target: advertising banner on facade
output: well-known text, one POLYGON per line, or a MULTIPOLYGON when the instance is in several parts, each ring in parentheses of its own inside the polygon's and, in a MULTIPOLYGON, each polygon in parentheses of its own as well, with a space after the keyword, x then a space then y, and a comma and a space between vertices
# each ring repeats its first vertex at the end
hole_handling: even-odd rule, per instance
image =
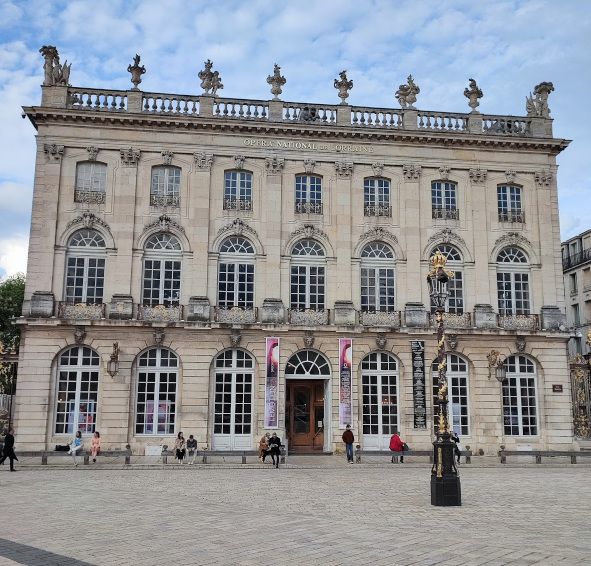
POLYGON ((412 365, 413 390, 414 426, 415 429, 427 429, 426 412, 426 397, 425 376, 424 341, 411 341, 412 365))
POLYGON ((278 428, 278 394, 279 374, 279 338, 271 337, 266 337, 266 368, 265 391, 265 415, 264 420, 265 424, 265 428, 278 428))
POLYGON ((352 340, 347 338, 341 338, 339 341, 339 375, 340 379, 339 386, 339 428, 345 428, 347 424, 351 424, 352 420, 352 340))

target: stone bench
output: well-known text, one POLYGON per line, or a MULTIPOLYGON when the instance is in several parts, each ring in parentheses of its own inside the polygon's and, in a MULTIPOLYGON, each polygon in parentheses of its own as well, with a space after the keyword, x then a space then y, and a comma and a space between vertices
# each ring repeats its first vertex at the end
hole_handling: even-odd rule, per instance
POLYGON ((591 451, 587 452, 563 451, 553 451, 533 450, 529 451, 521 450, 508 450, 502 449, 497 453, 500 459, 500 463, 505 464, 507 463, 507 456, 534 456, 536 464, 542 464, 542 458, 553 457, 569 457, 571 464, 577 464, 577 458, 591 457, 591 451))
MULTIPOLYGON (((49 456, 65 456, 72 457, 67 451, 17 451, 17 457, 30 458, 41 458, 41 465, 47 465, 49 456)), ((99 456, 100 457, 125 457, 125 465, 129 465, 131 462, 131 457, 132 453, 129 444, 126 449, 120 450, 101 450, 99 456)), ((89 451, 82 451, 76 456, 83 457, 83 464, 88 466, 91 455, 89 451)))
MULTIPOLYGON (((241 464, 247 464, 247 457, 252 456, 258 457, 259 454, 257 450, 195 450, 195 458, 201 458, 202 464, 207 464, 210 457, 221 457, 228 456, 241 457, 241 464)), ((168 450, 168 446, 163 446, 162 454, 162 463, 167 465, 169 456, 175 457, 175 454, 173 450, 168 450)), ((286 464, 287 452, 284 445, 281 445, 280 450, 280 463, 286 464)))
MULTIPOLYGON (((395 452, 388 450, 371 450, 355 449, 355 459, 356 463, 361 463, 361 456, 388 456, 389 458, 403 456, 405 457, 410 456, 416 456, 429 457, 429 462, 433 463, 433 450, 407 450, 403 452, 395 452)), ((460 455, 465 457, 465 464, 471 464, 472 451, 468 449, 460 451, 460 455)))

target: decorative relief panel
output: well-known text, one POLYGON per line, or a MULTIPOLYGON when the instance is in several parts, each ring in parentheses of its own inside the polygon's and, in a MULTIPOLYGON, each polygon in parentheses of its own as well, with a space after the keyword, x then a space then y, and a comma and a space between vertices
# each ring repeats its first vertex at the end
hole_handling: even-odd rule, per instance
POLYGON ((384 166, 384 162, 375 162, 371 165, 373 172, 374 176, 381 177, 383 173, 384 166))
POLYGON ((535 181, 537 185, 542 186, 549 186, 553 179, 553 175, 551 171, 547 170, 543 170, 535 172, 535 181))
POLYGON ((233 222, 222 227, 218 230, 218 234, 229 233, 237 235, 241 235, 245 233, 249 233, 258 239, 258 235, 256 231, 241 219, 237 218, 233 222))
POLYGON ((531 242, 527 238, 516 232, 508 232, 502 236, 497 239, 494 247, 503 247, 512 245, 528 247, 531 247, 531 242))
POLYGON ((165 165, 171 165, 174 154, 172 151, 164 150, 161 153, 162 160, 165 165))
POLYGON ((88 160, 91 161, 96 161, 99 150, 100 149, 94 146, 90 146, 86 148, 86 149, 88 153, 88 160))
POLYGON ((518 173, 514 170, 506 170, 505 173, 506 179, 508 183, 512 183, 515 181, 517 174, 518 173))
POLYGON ((316 165, 315 161, 310 159, 306 159, 305 161, 304 159, 304 171, 309 174, 313 172, 316 165))
POLYGON ((335 170, 337 178, 351 178, 353 171, 354 165, 352 162, 345 161, 341 162, 335 162, 335 170))
POLYGON ((403 174, 405 179, 410 180, 418 180, 420 177, 422 172, 422 168, 420 165, 412 164, 403 164, 403 174))
POLYGON ((484 183, 487 178, 487 169, 474 168, 469 170, 469 177, 472 183, 484 183))
POLYGON ((281 172, 284 167, 285 160, 274 156, 272 157, 266 157, 265 159, 266 169, 268 174, 277 174, 281 173, 281 172))
POLYGON ((195 163, 198 169, 205 170, 210 170, 212 166, 214 157, 214 155, 203 152, 195 152, 193 155, 195 163))
POLYGON ((72 220, 66 225, 66 229, 68 229, 79 224, 84 228, 90 229, 96 225, 100 226, 106 230, 111 235, 111 231, 107 223, 93 214, 89 212, 84 212, 83 214, 77 217, 72 220))
POLYGON ((178 223, 166 215, 161 215, 158 219, 150 223, 145 225, 142 234, 144 234, 149 231, 156 227, 160 230, 164 232, 170 232, 172 227, 180 232, 185 233, 184 228, 178 223))
POLYGON ((431 235, 428 240, 428 244, 444 243, 451 244, 455 243, 465 248, 466 244, 462 237, 457 234, 449 228, 445 228, 431 235))
POLYGON ((238 169, 243 169, 246 157, 243 155, 235 155, 233 159, 234 159, 235 167, 238 169))
POLYGON ((449 179, 450 171, 450 167, 446 166, 441 166, 438 168, 439 176, 442 180, 447 180, 449 179))
POLYGON ((44 151, 47 157, 48 161, 55 161, 59 162, 62 159, 64 151, 64 146, 55 144, 44 144, 44 151))
POLYGON ((135 150, 130 147, 128 148, 124 148, 120 149, 120 154, 121 162, 124 167, 137 167, 140 157, 140 150, 135 150))

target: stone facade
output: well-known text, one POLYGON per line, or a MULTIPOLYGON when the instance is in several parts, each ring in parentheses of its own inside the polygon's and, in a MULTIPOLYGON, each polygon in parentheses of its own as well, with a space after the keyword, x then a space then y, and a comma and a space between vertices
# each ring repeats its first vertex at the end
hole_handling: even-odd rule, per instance
POLYGON ((396 393, 378 401, 397 405, 397 426, 410 446, 427 449, 433 438, 432 372, 426 371, 427 428, 415 428, 410 340, 424 340, 427 368, 437 354, 426 281, 429 257, 436 245, 450 245, 462 256, 463 310, 449 316, 450 352, 465 362, 463 443, 492 454, 502 445, 525 448, 571 448, 573 443, 569 374, 565 346, 569 336, 559 325, 564 316, 555 157, 569 142, 552 137, 549 117, 529 118, 417 111, 409 97, 404 108, 386 111, 365 107, 228 99, 210 96, 163 96, 135 90, 114 91, 44 85, 41 106, 24 108, 38 132, 32 221, 17 392, 16 427, 21 449, 40 449, 62 443, 72 435, 58 425, 57 411, 65 395, 58 383, 58 363, 66 348, 87 346, 98 355, 98 386, 92 418, 80 393, 58 418, 91 419, 82 426, 99 429, 105 446, 119 447, 129 443, 139 454, 149 445, 171 444, 177 430, 196 435, 201 445, 216 446, 215 434, 217 385, 214 360, 221 352, 245 351, 254 359, 250 428, 233 447, 255 447, 265 428, 265 337, 280 337, 277 431, 286 436, 286 364, 292 355, 307 350, 320 353, 329 363, 329 376, 321 376, 324 389, 323 450, 329 453, 340 445, 338 338, 352 338, 352 426, 359 443, 367 446, 363 423, 372 419, 362 387, 362 360, 372 352, 389 352, 396 361, 396 393), (140 356, 151 349, 169 349, 178 356, 172 424, 165 435, 137 433, 140 356), (526 355, 535 368, 536 433, 508 434, 502 389, 488 363, 491 349, 502 357, 526 355), (66 277, 73 236, 81 229, 97 232, 104 241, 104 285, 101 304, 69 305, 66 277), (233 236, 250 242, 254 267, 252 308, 221 308, 218 294, 221 245, 233 236), (158 234, 173 236, 180 246, 174 257, 180 266, 180 289, 169 303, 145 305, 146 241, 158 234), (301 241, 315 241, 322 249, 326 277, 324 309, 292 309, 292 249, 301 241), (395 306, 387 312, 366 312, 361 301, 362 250, 374 241, 385 245, 392 253, 386 268, 395 271, 395 306), (497 256, 507 247, 520 249, 526 255, 530 297, 527 314, 498 313, 497 256), (88 160, 88 146, 99 150, 95 163, 105 164, 104 198, 76 202, 77 167, 88 160), (497 187, 507 184, 507 170, 523 194, 521 216, 499 214, 497 187), (152 198, 154 167, 174 167, 180 174, 176 198, 152 198), (296 176, 313 175, 322 181, 322 199, 311 206, 294 206, 296 176), (248 206, 224 194, 227 172, 249 172, 252 184, 248 206), (454 214, 435 214, 434 183, 455 183, 454 214), (363 205, 366 179, 388 180, 388 205, 363 205), (118 343, 117 372, 106 372, 118 343), (553 384, 562 384, 562 393, 553 393, 553 384))

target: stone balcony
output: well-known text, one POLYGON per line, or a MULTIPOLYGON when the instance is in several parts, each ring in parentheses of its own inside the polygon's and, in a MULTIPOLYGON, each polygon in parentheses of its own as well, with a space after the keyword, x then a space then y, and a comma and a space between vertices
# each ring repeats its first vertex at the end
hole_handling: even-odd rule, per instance
POLYGON ((537 314, 520 314, 518 315, 498 315, 498 326, 503 329, 508 330, 515 330, 534 331, 540 329, 539 318, 537 314))
POLYGON ((58 313, 58 318, 72 320, 99 320, 105 318, 105 304, 101 303, 92 304, 82 303, 59 302, 57 311, 58 313))
POLYGON ((215 322, 231 324, 253 324, 257 322, 258 316, 258 308, 245 308, 239 307, 225 308, 215 307, 214 312, 214 316, 215 322))
POLYGON ((157 305, 137 305, 137 320, 156 322, 176 322, 182 320, 183 316, 183 307, 180 305, 165 305, 161 304, 157 305))
POLYGON ((362 326, 375 327, 379 327, 400 328, 401 324, 401 315, 400 311, 360 311, 359 316, 359 322, 362 326))
POLYGON ((309 326, 325 325, 329 324, 329 310, 315 310, 309 309, 303 310, 293 309, 289 309, 288 316, 289 323, 294 325, 309 326))
POLYGON ((412 107, 393 109, 343 104, 316 104, 304 102, 286 102, 278 99, 262 100, 230 98, 208 95, 189 95, 74 87, 44 86, 42 107, 65 108, 82 112, 101 112, 183 118, 189 120, 197 119, 276 123, 308 124, 317 127, 335 126, 368 131, 387 130, 412 131, 430 133, 479 135, 489 137, 534 138, 552 138, 552 119, 540 116, 517 116, 453 112, 442 112, 418 110, 412 107))

